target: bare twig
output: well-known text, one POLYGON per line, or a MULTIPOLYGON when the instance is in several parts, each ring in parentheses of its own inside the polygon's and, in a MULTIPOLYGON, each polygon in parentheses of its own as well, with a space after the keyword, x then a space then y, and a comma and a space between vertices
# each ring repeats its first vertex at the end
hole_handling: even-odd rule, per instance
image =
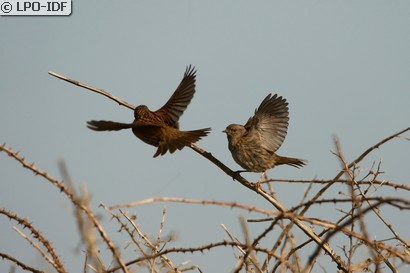
MULTIPOLYGON (((246 249, 241 246, 237 246, 237 248, 241 253, 243 256, 240 260, 235 267, 234 272, 236 273, 240 271, 245 263, 247 262, 248 258, 254 265, 256 269, 259 273, 262 273, 262 271, 255 255, 248 257, 252 253, 253 249, 253 247, 250 243, 249 239, 249 235, 246 228, 243 227, 244 219, 242 218, 241 220, 244 233, 245 241, 246 249)), ((221 226, 225 231, 231 239, 233 241, 240 243, 240 241, 234 236, 233 235, 223 223, 221 226)))
MULTIPOLYGON (((86 260, 89 260, 96 272, 103 272, 106 270, 104 265, 101 261, 99 254, 95 232, 94 225, 87 215, 83 213, 82 209, 78 206, 74 206, 74 213, 78 228, 82 241, 85 245, 86 249, 86 260)), ((69 174, 68 169, 64 161, 60 160, 58 163, 59 168, 61 173, 62 179, 66 183, 76 199, 86 207, 90 209, 90 203, 91 201, 87 189, 85 185, 81 185, 80 190, 82 195, 76 193, 75 189, 74 184, 69 174)))
MULTIPOLYGON (((360 155, 346 167, 349 168, 349 169, 360 162, 362 160, 371 152, 390 140, 395 138, 410 130, 410 127, 407 128, 386 138, 380 141, 366 150, 365 152, 360 155)), ((335 177, 332 182, 329 183, 324 187, 312 198, 312 202, 315 202, 319 197, 323 195, 325 191, 331 187, 335 182, 339 180, 342 175, 344 174, 344 170, 341 170, 335 177)), ((302 210, 301 214, 303 215, 309 208, 309 206, 307 206, 302 210)))
POLYGON ((4 259, 8 260, 15 264, 24 270, 33 272, 34 273, 44 273, 44 271, 38 270, 32 267, 27 265, 11 256, 7 255, 8 254, 2 253, 0 251, 0 257, 4 259))
MULTIPOLYGON (((147 245, 151 250, 154 254, 159 252, 158 247, 160 246, 151 242, 151 241, 139 228, 130 217, 121 210, 120 209, 120 213, 124 216, 137 232, 141 239, 143 239, 147 245)), ((172 272, 176 272, 179 273, 181 272, 166 255, 160 255, 159 257, 171 268, 172 272)))
MULTIPOLYGON (((113 217, 120 225, 120 230, 125 230, 134 244, 142 254, 144 256, 149 256, 149 255, 145 250, 145 243, 142 243, 136 238, 134 230, 131 230, 126 223, 124 223, 121 217, 108 208, 103 204, 101 202, 100 207, 101 207, 113 217)), ((132 220, 136 218, 135 216, 128 216, 128 218, 123 217, 129 222, 129 220, 127 219, 131 219, 132 220)), ((138 237, 140 237, 139 234, 138 237)))
MULTIPOLYGON (((357 164, 362 160, 372 151, 392 139, 398 137, 402 134, 410 130, 410 127, 407 128, 382 140, 369 148, 357 158, 347 166, 350 168, 355 165, 357 164)), ((309 203, 306 203, 305 207, 303 209, 300 214, 300 216, 302 216, 309 210, 310 206, 316 203, 317 201, 324 193, 327 190, 335 183, 339 181, 344 172, 344 170, 342 170, 336 175, 334 179, 330 181, 311 199, 309 203)), ((290 222, 286 228, 286 230, 290 230, 292 227, 294 223, 290 222)), ((326 231, 325 231, 320 234, 322 234, 326 233, 326 231)), ((280 260, 277 265, 277 266, 280 264, 280 260)))
MULTIPOLYGON (((55 268, 58 269, 57 265, 56 264, 53 260, 53 259, 48 256, 41 248, 40 246, 25 234, 19 229, 17 227, 13 227, 14 230, 22 237, 29 242, 29 244, 39 252, 43 258, 55 268)), ((61 272, 60 270, 59 272, 61 272)))
MULTIPOLYGON (((352 199, 352 211, 348 214, 354 215, 354 211, 357 209, 358 210, 357 214, 361 227, 362 232, 369 242, 369 237, 366 226, 363 219, 362 215, 362 210, 359 202, 357 202, 357 199, 354 195, 354 189, 356 185, 359 193, 363 200, 368 204, 372 211, 390 230, 395 236, 395 238, 405 244, 408 249, 410 247, 394 230, 389 223, 387 223, 379 212, 377 207, 372 207, 372 205, 365 194, 357 183, 354 170, 356 165, 353 165, 353 171, 349 168, 341 150, 340 142, 336 137, 334 141, 337 150, 336 154, 340 160, 345 173, 350 179, 352 181, 351 185, 352 199)), ((370 244, 375 253, 374 259, 381 258, 389 268, 391 268, 393 272, 397 271, 391 263, 382 255, 374 245, 370 244)), ((353 227, 355 221, 352 221, 351 224, 353 227)), ((350 249, 355 249, 351 245, 350 249)), ((351 254, 348 256, 352 256, 352 252, 351 254)))
POLYGON ((48 73, 53 76, 78 86, 84 88, 102 95, 116 102, 120 105, 124 106, 134 111, 135 107, 135 106, 114 96, 111 94, 101 89, 95 88, 91 86, 85 84, 71 79, 57 73, 50 71, 48 73))
MULTIPOLYGON (((0 208, 0 213, 15 221, 20 225, 29 230, 33 236, 35 238, 45 247, 47 251, 51 256, 51 259, 45 254, 41 248, 37 248, 43 256, 56 270, 56 271, 64 273, 67 272, 51 244, 42 234, 39 230, 32 225, 26 218, 22 218, 13 213, 2 208, 0 208)), ((25 238, 31 243, 37 245, 24 235, 25 236, 21 236, 25 238)), ((17 231, 20 235, 20 230, 16 230, 17 231)))
MULTIPOLYGON (((312 180, 304 179, 271 179, 267 181, 262 181, 261 184, 274 182, 285 183, 298 183, 319 184, 340 183, 347 184, 351 183, 351 181, 346 179, 340 179, 336 180, 332 179, 331 180, 327 179, 310 179, 312 180)), ((362 181, 357 181, 358 185, 375 185, 391 187, 395 189, 402 189, 408 191, 410 191, 410 186, 408 185, 402 184, 398 184, 390 181, 384 180, 360 180, 362 181)))
POLYGON ((99 231, 100 235, 106 243, 111 252, 123 271, 128 272, 127 268, 121 258, 119 253, 114 244, 104 230, 101 225, 99 221, 92 211, 87 207, 82 204, 74 195, 69 188, 67 188, 64 184, 53 177, 44 171, 35 167, 34 163, 30 164, 22 157, 17 153, 16 153, 10 148, 4 145, 0 145, 0 150, 5 152, 23 165, 23 167, 27 168, 34 173, 43 177, 50 182, 55 186, 69 198, 74 205, 82 209, 86 213, 97 229, 99 231))
MULTIPOLYGON (((371 211, 375 208, 380 207, 385 202, 382 201, 374 203, 370 206, 362 210, 360 214, 352 215, 348 220, 343 223, 338 224, 333 226, 331 231, 327 230, 326 236, 323 240, 327 243, 331 238, 340 232, 346 233, 345 234, 354 236, 359 239, 376 248, 384 249, 393 254, 399 258, 406 263, 410 263, 410 258, 405 254, 398 251, 398 250, 388 246, 380 242, 375 241, 368 239, 368 237, 351 231, 350 229, 345 229, 345 227, 349 225, 354 221, 355 221, 361 217, 365 214, 371 211)), ((319 254, 320 250, 320 246, 317 246, 316 249, 311 256, 309 260, 313 260, 319 254)))
MULTIPOLYGON (((171 253, 185 253, 204 252, 205 250, 209 250, 217 247, 226 246, 239 246, 243 248, 246 248, 246 244, 241 243, 234 241, 228 241, 224 240, 224 241, 212 243, 205 245, 196 247, 186 248, 175 248, 177 247, 161 250, 163 251, 150 255, 152 256, 146 256, 137 258, 126 263, 127 266, 146 260, 153 259, 162 255, 168 254, 171 253)), ((274 254, 269 251, 269 250, 259 247, 254 247, 254 251, 266 253, 267 255, 271 255, 274 254)), ((108 270, 107 273, 111 273, 114 272, 120 268, 116 267, 108 270)))
POLYGON ((191 204, 210 205, 214 205, 224 207, 238 208, 244 210, 256 212, 268 215, 277 215, 278 213, 277 211, 267 210, 259 208, 255 206, 246 205, 235 202, 224 202, 212 200, 205 200, 193 199, 173 197, 154 197, 156 198, 151 198, 138 201, 129 203, 125 203, 112 206, 109 207, 109 209, 125 208, 154 203, 161 202, 169 202, 186 203, 191 204))

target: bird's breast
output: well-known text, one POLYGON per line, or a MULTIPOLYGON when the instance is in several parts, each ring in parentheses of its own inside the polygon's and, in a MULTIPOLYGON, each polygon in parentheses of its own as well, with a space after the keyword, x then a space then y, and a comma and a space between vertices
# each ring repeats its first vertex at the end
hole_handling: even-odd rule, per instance
POLYGON ((156 148, 163 137, 162 136, 163 134, 162 127, 158 126, 144 125, 137 125, 139 126, 134 126, 132 130, 135 136, 137 137, 144 142, 150 145, 156 146, 156 148))
POLYGON ((235 161, 243 168, 246 170, 254 172, 263 172, 271 168, 275 165, 275 159, 273 153, 265 149, 258 144, 257 141, 248 139, 245 142, 245 139, 241 139, 241 141, 239 141, 234 145, 229 145, 229 148, 235 161))

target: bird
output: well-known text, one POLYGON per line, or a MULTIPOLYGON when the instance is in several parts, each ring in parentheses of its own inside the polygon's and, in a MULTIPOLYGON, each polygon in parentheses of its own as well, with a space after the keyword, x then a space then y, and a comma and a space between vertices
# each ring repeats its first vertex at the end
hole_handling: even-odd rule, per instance
POLYGON ((135 136, 147 144, 158 147, 153 157, 166 154, 167 152, 172 153, 196 142, 203 137, 207 136, 212 128, 207 128, 189 131, 179 131, 179 119, 191 101, 195 93, 196 71, 195 67, 189 65, 186 69, 183 78, 175 91, 166 103, 159 109, 155 111, 150 111, 146 105, 139 105, 134 110, 134 121, 131 123, 125 123, 102 120, 92 120, 87 122, 87 127, 92 130, 97 131, 116 131, 124 129, 131 129, 135 136))
POLYGON ((258 182, 259 186, 262 176, 266 177, 266 171, 278 165, 288 165, 299 168, 305 165, 306 161, 301 159, 288 157, 280 156, 275 153, 281 146, 287 133, 289 118, 288 102, 281 96, 268 94, 255 111, 254 116, 250 117, 244 126, 239 124, 229 124, 223 132, 227 135, 229 149, 235 162, 245 169, 237 172, 250 172, 263 173, 258 182))

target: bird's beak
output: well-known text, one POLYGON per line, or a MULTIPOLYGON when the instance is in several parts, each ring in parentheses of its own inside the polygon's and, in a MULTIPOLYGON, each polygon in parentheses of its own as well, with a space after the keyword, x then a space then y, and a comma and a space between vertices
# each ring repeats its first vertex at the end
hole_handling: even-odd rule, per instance
POLYGON ((227 133, 227 131, 225 130, 221 131, 224 133, 227 133))

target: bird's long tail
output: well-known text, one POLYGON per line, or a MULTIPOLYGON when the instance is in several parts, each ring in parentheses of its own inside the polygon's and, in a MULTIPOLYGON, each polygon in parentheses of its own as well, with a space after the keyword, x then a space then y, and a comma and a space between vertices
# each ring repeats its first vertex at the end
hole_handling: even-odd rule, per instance
POLYGON ((189 131, 179 131, 178 135, 170 140, 163 143, 160 143, 156 152, 153 157, 156 157, 160 155, 164 155, 169 149, 170 154, 171 153, 175 152, 176 150, 180 150, 189 145, 198 141, 203 137, 207 136, 211 129, 212 128, 206 128, 202 129, 189 131))
POLYGON ((275 165, 280 165, 284 164, 299 168, 304 166, 306 165, 307 161, 301 159, 295 158, 286 157, 278 156, 279 158, 275 165))
POLYGON ((92 130, 97 131, 116 131, 124 129, 128 129, 132 128, 133 124, 131 123, 122 123, 110 121, 100 120, 92 120, 87 122, 87 127, 92 130))

